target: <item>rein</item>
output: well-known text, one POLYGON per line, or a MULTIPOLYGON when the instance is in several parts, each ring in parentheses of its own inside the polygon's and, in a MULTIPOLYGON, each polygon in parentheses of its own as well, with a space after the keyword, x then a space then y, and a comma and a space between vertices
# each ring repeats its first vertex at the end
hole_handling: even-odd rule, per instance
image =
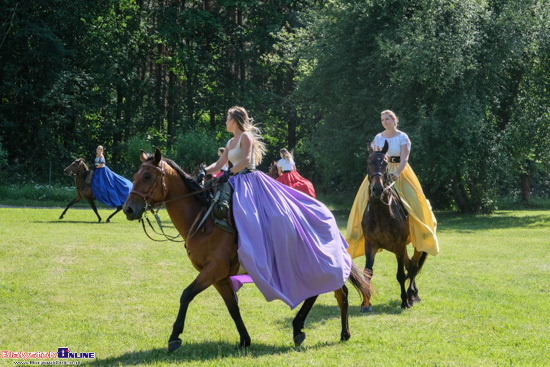
MULTIPOLYGON (((147 193, 143 193, 137 190, 133 189, 129 192, 135 194, 141 197, 145 200, 147 206, 152 207, 154 205, 149 204, 149 200, 152 196, 159 182, 161 182, 162 188, 163 200, 165 196, 166 185, 164 178, 166 173, 164 167, 165 162, 161 161, 163 166, 157 167, 153 165, 147 165, 153 168, 160 172, 160 174, 151 188, 147 193)), ((223 184, 218 184, 210 187, 199 190, 183 195, 172 198, 168 200, 164 200, 157 202, 154 206, 158 208, 164 204, 168 203, 201 193, 222 185, 223 184)))
MULTIPOLYGON (((154 241, 159 242, 164 242, 168 241, 177 242, 185 242, 185 239, 177 240, 181 235, 180 233, 176 236, 167 235, 164 231, 161 221, 157 214, 161 207, 165 204, 201 193, 222 185, 223 184, 219 184, 183 195, 172 198, 168 200, 164 200, 158 202, 153 205, 151 205, 149 201, 152 197, 159 183, 161 184, 162 194, 163 200, 166 196, 165 192, 166 190, 165 178, 166 172, 164 168, 165 162, 161 161, 160 167, 152 165, 147 165, 160 172, 151 188, 147 193, 143 193, 133 188, 130 192, 135 194, 143 198, 145 202, 144 219, 140 219, 144 231, 147 236, 154 241), (157 232, 154 228, 146 214, 149 210, 152 212, 162 233, 157 232), (155 234, 166 237, 164 240, 153 239, 147 231, 145 224, 145 219, 148 223, 150 228, 155 234)), ((215 203, 215 200, 210 206, 199 225, 197 226, 195 230, 187 239, 193 237, 205 221, 208 215, 211 211, 215 203)), ((193 223, 187 232, 188 233, 194 228, 204 210, 201 210, 193 223)))
POLYGON ((164 242, 168 241, 175 242, 182 242, 186 241, 182 238, 181 240, 177 240, 181 235, 173 236, 167 235, 164 231, 161 221, 157 214, 158 212, 158 208, 156 213, 151 208, 151 212, 152 212, 162 233, 158 233, 154 228, 146 214, 147 211, 144 212, 144 217, 139 220, 142 224, 143 229, 146 235, 152 240, 158 242, 164 242), (154 233, 161 236, 163 236, 166 238, 164 240, 160 240, 152 238, 147 231, 145 224, 146 220, 149 226, 154 233))
MULTIPOLYGON (((376 171, 376 172, 369 174, 369 186, 371 187, 371 192, 369 196, 369 202, 367 208, 367 212, 370 208, 370 201, 373 197, 372 192, 372 184, 370 181, 373 177, 380 176, 382 177, 384 187, 383 192, 389 196, 388 203, 384 202, 383 197, 379 199, 383 204, 389 207, 392 203, 394 191, 392 188, 397 181, 394 181, 386 187, 385 185, 389 180, 387 172, 385 174, 380 171, 376 171)), ((386 154, 381 152, 375 152, 371 155, 382 155, 386 156, 386 154)), ((396 190, 395 193, 400 199, 399 195, 396 190)))

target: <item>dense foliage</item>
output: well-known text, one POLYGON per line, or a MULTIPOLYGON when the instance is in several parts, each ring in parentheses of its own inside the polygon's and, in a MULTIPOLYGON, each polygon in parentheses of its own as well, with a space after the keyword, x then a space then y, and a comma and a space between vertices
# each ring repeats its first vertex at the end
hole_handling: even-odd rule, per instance
POLYGON ((410 161, 434 206, 471 212, 492 211, 499 196, 518 196, 527 201, 530 195, 548 196, 550 145, 550 5, 548 0, 383 0, 328 0, 324 1, 262 0, 24 0, 0 0, 3 11, 0 15, 0 165, 2 181, 25 180, 48 182, 50 165, 55 180, 62 180, 61 169, 77 156, 92 160, 96 144, 104 145, 109 166, 129 177, 138 163, 137 151, 158 146, 188 170, 202 161, 215 161, 217 147, 225 144, 229 136, 225 131, 225 112, 233 105, 244 105, 262 128, 269 152, 264 165, 277 158, 280 147, 294 148, 299 170, 321 190, 353 196, 364 175, 368 142, 380 131, 379 112, 388 108, 399 114, 401 127, 414 141, 410 161))

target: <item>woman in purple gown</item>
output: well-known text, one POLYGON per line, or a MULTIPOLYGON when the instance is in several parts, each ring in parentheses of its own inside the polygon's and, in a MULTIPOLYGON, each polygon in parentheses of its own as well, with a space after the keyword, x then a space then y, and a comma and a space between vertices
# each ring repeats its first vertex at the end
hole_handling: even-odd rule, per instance
POLYGON ((293 308, 309 297, 336 290, 342 287, 350 274, 351 258, 347 251, 347 244, 339 231, 334 217, 324 204, 305 194, 292 189, 270 178, 262 172, 255 170, 256 164, 260 163, 265 150, 259 131, 243 107, 233 107, 227 112, 226 129, 235 136, 227 142, 225 151, 217 161, 206 168, 206 173, 215 174, 229 161, 234 165, 219 178, 220 182, 229 181, 234 190, 232 198, 234 219, 238 232, 238 250, 239 260, 267 301, 280 299, 293 308))

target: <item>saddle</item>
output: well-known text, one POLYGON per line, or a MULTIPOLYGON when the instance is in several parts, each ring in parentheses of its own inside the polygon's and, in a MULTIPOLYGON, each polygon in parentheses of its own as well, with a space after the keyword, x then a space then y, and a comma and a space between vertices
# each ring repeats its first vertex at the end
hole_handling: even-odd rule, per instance
POLYGON ((212 216, 214 223, 214 225, 230 233, 237 233, 235 228, 231 202, 233 191, 233 189, 230 184, 226 182, 220 186, 214 185, 217 180, 210 180, 205 184, 205 188, 211 187, 211 198, 212 216))

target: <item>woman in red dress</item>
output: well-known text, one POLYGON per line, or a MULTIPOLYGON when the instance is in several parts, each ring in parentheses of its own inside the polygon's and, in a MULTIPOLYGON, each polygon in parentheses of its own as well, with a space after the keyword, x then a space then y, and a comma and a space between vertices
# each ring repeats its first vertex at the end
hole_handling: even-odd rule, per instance
POLYGON ((280 151, 281 158, 277 164, 279 176, 276 180, 286 185, 304 193, 316 199, 316 196, 314 188, 311 182, 301 176, 296 170, 295 163, 292 155, 286 148, 282 148, 280 151))

